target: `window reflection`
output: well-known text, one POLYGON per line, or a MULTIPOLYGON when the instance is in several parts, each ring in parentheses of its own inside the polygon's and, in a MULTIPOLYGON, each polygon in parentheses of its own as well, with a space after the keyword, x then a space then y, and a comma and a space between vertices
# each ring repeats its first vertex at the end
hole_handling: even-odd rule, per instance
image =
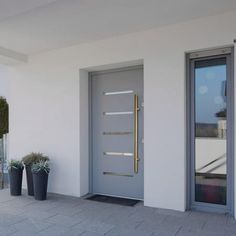
POLYGON ((195 201, 202 202, 226 205, 226 185, 227 180, 226 167, 226 160, 227 116, 227 103, 226 98, 227 94, 226 87, 226 58, 222 58, 218 59, 214 59, 199 61, 195 63, 195 201))

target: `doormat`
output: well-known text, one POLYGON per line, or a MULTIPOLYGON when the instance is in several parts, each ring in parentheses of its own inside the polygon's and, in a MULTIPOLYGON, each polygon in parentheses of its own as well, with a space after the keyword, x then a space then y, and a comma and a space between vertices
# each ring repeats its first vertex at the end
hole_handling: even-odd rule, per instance
POLYGON ((125 206, 134 206, 139 202, 141 201, 139 200, 129 199, 117 197, 114 197, 101 195, 95 194, 97 195, 93 195, 85 199, 90 200, 100 202, 112 204, 115 204, 125 206))

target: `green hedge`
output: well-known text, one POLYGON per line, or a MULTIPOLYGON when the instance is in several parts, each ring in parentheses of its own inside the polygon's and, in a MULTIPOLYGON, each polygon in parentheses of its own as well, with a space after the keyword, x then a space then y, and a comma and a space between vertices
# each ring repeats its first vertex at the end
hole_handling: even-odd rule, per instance
POLYGON ((2 138, 5 133, 6 135, 9 131, 9 109, 8 104, 5 98, 1 97, 0 98, 0 138, 2 138))

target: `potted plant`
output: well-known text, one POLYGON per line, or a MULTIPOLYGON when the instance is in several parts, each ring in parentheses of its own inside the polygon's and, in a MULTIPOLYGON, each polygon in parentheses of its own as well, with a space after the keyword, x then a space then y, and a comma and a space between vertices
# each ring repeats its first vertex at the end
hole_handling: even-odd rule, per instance
POLYGON ((8 168, 10 183, 10 191, 11 195, 15 196, 20 195, 21 195, 22 185, 22 176, 24 167, 22 161, 16 160, 11 160, 9 163, 8 168))
POLYGON ((49 163, 50 162, 41 160, 41 161, 38 162, 33 164, 31 169, 32 171, 34 187, 34 196, 36 200, 46 200, 47 196, 48 177, 50 170, 49 163))
POLYGON ((31 168, 33 164, 42 161, 48 161, 49 159, 48 157, 41 153, 35 153, 33 152, 29 154, 22 158, 22 160, 25 166, 26 171, 27 187, 28 191, 28 195, 33 196, 34 194, 33 179, 32 175, 31 168))

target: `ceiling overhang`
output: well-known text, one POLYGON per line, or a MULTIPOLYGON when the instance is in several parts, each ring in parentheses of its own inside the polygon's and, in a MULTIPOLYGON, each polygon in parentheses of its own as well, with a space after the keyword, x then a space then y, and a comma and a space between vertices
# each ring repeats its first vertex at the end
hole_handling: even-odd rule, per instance
POLYGON ((28 60, 28 56, 24 54, 8 49, 1 47, 0 48, 0 64, 9 65, 13 65, 21 63, 26 63, 28 60))

